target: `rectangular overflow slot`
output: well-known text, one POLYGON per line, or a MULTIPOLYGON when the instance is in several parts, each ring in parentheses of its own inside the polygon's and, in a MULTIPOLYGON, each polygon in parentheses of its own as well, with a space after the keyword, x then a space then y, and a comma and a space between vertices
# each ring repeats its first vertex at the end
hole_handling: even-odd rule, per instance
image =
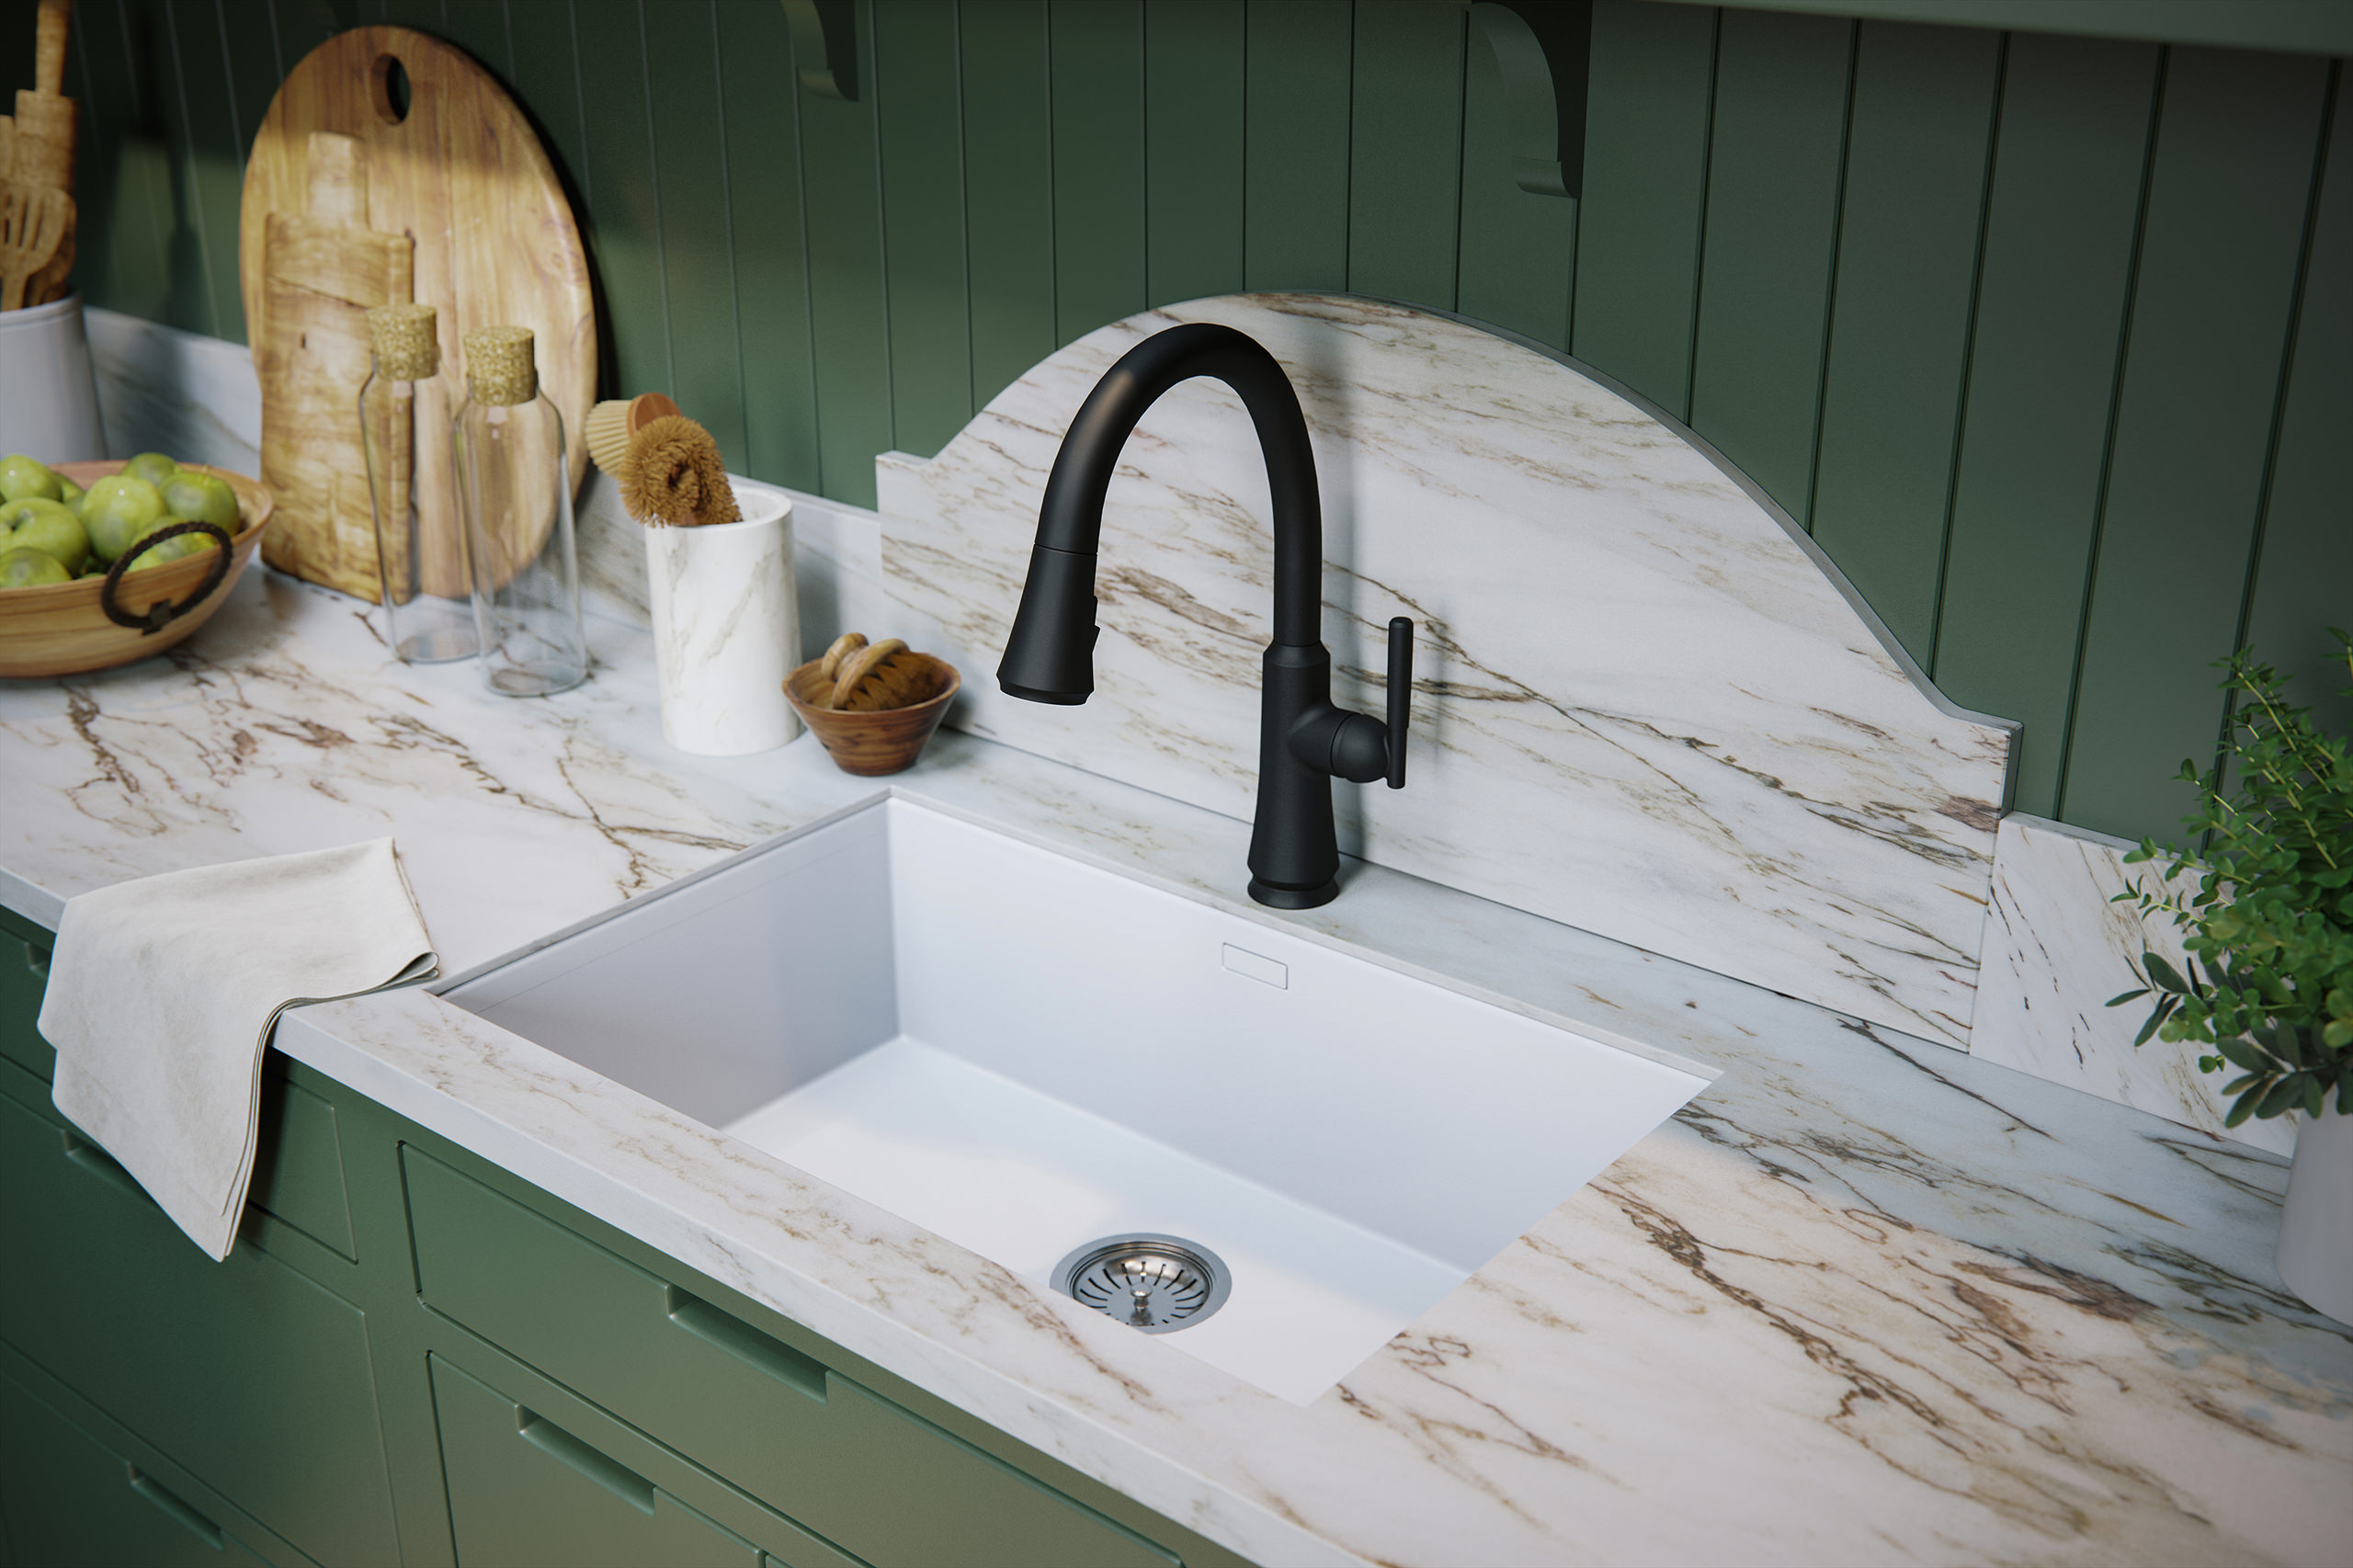
POLYGON ((1222 966, 1232 971, 1279 989, 1288 989, 1288 966, 1284 963, 1225 943, 1222 947, 1222 966))

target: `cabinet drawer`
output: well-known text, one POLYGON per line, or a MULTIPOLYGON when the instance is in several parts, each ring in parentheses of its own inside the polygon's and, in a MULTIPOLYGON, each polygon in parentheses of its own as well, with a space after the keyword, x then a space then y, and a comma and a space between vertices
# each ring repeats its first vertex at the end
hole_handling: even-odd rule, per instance
POLYGON ((431 1383, 460 1568, 578 1568, 597 1562, 664 1564, 667 1568, 761 1568, 758 1549, 692 1509, 613 1457, 437 1358, 431 1358, 431 1383))
POLYGON ((267 1560, 149 1474, 113 1453, 6 1377, 0 1375, 0 1519, 14 1568, 89 1568, 99 1563, 147 1568, 267 1568, 267 1560))
POLYGON ((1173 1568, 1178 1560, 1137 1535, 863 1389, 808 1357, 409 1147, 402 1151, 421 1285, 426 1302, 555 1380, 879 1568, 956 1563, 965 1568, 1173 1568))
MULTIPOLYGON (((323 1097, 289 1082, 280 1073, 266 1066, 261 1084, 258 1144, 248 1204, 352 1261, 356 1256, 334 1106, 323 1097)), ((0 923, 0 1053, 43 1085, 40 1096, 46 1104, 46 1086, 54 1079, 54 1051, 36 1028, 50 955, 47 934, 12 916, 0 923)))
POLYGON ((257 1248, 240 1244, 222 1264, 204 1256, 109 1159, 63 1127, 0 1095, 0 1256, 29 1261, 0 1292, 0 1338, 306 1552, 337 1565, 391 1564, 397 1557, 364 1317, 358 1310, 257 1248))

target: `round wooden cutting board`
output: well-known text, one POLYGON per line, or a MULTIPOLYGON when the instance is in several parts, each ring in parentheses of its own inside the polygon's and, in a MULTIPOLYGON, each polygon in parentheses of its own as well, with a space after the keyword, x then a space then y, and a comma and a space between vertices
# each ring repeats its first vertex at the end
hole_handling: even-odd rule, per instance
MULTIPOLYGON (((460 50, 420 32, 397 27, 368 27, 339 33, 306 56, 281 84, 253 144, 242 192, 239 279, 255 361, 264 379, 266 445, 274 390, 271 384, 301 346, 274 338, 267 301, 289 297, 266 254, 273 219, 307 219, 314 208, 312 134, 329 131, 356 139, 364 200, 352 203, 360 229, 413 240, 412 298, 437 307, 445 403, 417 412, 446 423, 464 392, 462 334, 474 327, 513 324, 532 328, 542 390, 562 415, 574 489, 587 462, 584 424, 596 394, 597 345, 588 266, 569 203, 536 133, 494 78, 460 50)), ((314 416, 357 427, 356 383, 324 400, 314 416)), ((372 587, 296 568, 303 574, 374 597, 372 587)), ((300 395, 322 401, 314 364, 300 395)), ((290 540, 303 523, 287 506, 290 540)), ((354 474, 363 517, 365 478, 354 474)))

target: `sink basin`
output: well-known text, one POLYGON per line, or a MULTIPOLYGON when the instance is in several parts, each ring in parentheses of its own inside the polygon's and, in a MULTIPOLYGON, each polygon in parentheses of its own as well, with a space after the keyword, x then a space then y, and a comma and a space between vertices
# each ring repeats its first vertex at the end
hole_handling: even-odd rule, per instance
POLYGON ((1058 1265, 1088 1244, 1132 1234, 1182 1238, 1226 1269, 1222 1305, 1157 1339, 1296 1403, 1313 1401, 1703 1087, 1705 1068, 1613 1045, 897 798, 885 798, 654 895, 449 993, 453 1003, 1051 1288, 1058 1265))

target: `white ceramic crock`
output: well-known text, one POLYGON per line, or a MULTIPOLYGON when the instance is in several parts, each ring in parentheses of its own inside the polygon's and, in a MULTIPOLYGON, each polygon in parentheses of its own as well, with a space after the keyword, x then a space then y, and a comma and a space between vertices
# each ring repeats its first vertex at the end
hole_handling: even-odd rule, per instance
POLYGON ((791 740, 801 728, 783 691, 784 677, 801 658, 790 497, 749 481, 732 478, 743 521, 688 528, 645 527, 649 590, 665 739, 678 749, 700 755, 734 756, 766 751, 791 740))
POLYGON ((2301 1118, 2275 1259, 2285 1283, 2308 1304, 2339 1322, 2353 1324, 2353 1115, 2339 1112, 2333 1094, 2319 1119, 2301 1118))
POLYGON ((23 453, 50 463, 103 459, 107 456, 80 296, 76 292, 45 305, 0 312, 0 454, 23 453))

